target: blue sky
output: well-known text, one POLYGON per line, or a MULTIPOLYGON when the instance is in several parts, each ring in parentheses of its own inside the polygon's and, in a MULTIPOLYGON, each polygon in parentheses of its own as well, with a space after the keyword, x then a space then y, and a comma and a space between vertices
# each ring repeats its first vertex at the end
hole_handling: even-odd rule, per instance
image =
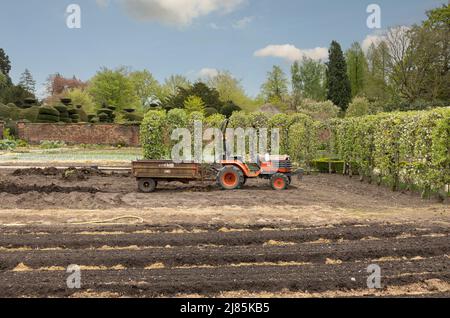
POLYGON ((48 75, 57 72, 67 76, 74 75, 84 80, 90 79, 101 66, 112 68, 123 65, 138 69, 149 69, 160 82, 172 74, 184 74, 194 81, 202 74, 210 74, 217 70, 228 70, 241 80, 248 93, 253 96, 257 94, 266 74, 274 64, 282 65, 287 71, 292 60, 304 53, 319 59, 332 40, 338 40, 346 50, 354 41, 362 42, 375 31, 366 26, 367 16, 366 7, 373 3, 380 5, 382 28, 417 23, 425 19, 425 11, 448 2, 436 0, 201 0, 2 0, 0 11, 0 47, 4 48, 12 62, 12 78, 16 83, 25 68, 29 68, 38 83, 37 88, 40 92, 48 75), (81 7, 81 29, 69 29, 66 24, 66 8, 73 3, 81 7))

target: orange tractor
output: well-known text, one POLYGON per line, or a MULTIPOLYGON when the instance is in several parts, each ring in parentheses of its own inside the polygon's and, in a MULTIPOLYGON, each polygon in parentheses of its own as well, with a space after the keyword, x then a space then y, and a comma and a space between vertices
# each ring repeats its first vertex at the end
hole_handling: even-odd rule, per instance
POLYGON ((235 160, 224 160, 221 162, 222 168, 218 171, 217 178, 217 182, 220 187, 226 190, 232 190, 241 188, 246 183, 247 179, 258 178, 262 178, 270 180, 271 187, 275 190, 284 190, 288 188, 291 183, 294 176, 303 174, 301 170, 293 172, 292 168, 292 164, 288 156, 272 156, 265 158, 262 156, 258 156, 258 163, 247 164, 237 157, 235 160))
MULTIPOLYGON (((300 179, 303 174, 303 170, 293 171, 291 160, 288 155, 280 156, 259 155, 256 163, 246 163, 244 159, 240 157, 235 157, 231 159, 224 155, 223 159, 220 163, 208 168, 201 164, 190 162, 176 163, 172 161, 162 160, 136 161, 132 163, 132 171, 137 180, 139 191, 147 193, 152 192, 156 189, 158 182, 162 181, 167 182, 177 182, 188 183, 192 181, 198 181, 215 180, 220 187, 225 190, 232 190, 239 189, 246 184, 248 179, 261 178, 269 180, 271 187, 275 190, 286 190, 292 182, 293 177, 298 176, 300 179)), ((228 120, 221 126, 224 133, 229 122, 228 120)), ((224 150, 226 148, 225 132, 224 134, 224 150)))

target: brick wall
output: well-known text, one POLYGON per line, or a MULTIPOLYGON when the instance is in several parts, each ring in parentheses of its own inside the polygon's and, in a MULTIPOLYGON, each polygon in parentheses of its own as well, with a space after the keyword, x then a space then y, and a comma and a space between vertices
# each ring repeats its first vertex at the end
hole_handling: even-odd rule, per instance
POLYGON ((24 140, 31 144, 39 144, 42 140, 57 141, 62 141, 68 144, 85 144, 114 145, 121 144, 127 146, 140 146, 139 141, 139 126, 135 125, 103 124, 53 124, 45 123, 45 124, 18 122, 17 129, 19 138, 24 140))
POLYGON ((3 121, 0 121, 0 140, 3 139, 3 135, 4 123, 3 121))

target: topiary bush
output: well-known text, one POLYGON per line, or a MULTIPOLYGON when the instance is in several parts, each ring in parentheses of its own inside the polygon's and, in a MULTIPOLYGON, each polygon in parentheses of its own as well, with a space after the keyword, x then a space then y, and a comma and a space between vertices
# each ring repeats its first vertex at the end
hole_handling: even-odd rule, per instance
POLYGON ((52 107, 48 106, 42 106, 38 108, 40 109, 39 110, 36 122, 41 123, 55 123, 59 122, 59 111, 56 109, 52 107))
POLYGON ((143 149, 145 159, 151 159, 158 160, 167 158, 169 151, 168 147, 167 128, 167 115, 165 111, 159 110, 149 110, 144 117, 140 130, 141 142, 143 149))
POLYGON ((39 111, 40 107, 36 106, 32 106, 32 107, 25 109, 21 109, 18 116, 20 120, 25 120, 33 123, 36 122, 39 114, 39 111))

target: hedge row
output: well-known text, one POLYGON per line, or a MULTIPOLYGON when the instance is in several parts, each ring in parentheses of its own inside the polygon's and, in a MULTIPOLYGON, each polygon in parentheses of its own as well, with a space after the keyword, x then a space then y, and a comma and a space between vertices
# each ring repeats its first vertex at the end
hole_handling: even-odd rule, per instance
MULTIPOLYGON (((243 112, 236 112, 230 117, 229 128, 278 128, 280 132, 280 154, 289 154, 294 161, 309 168, 315 164, 321 150, 325 150, 331 156, 337 156, 345 162, 349 172, 357 173, 370 182, 389 183, 395 191, 401 187, 421 190, 425 193, 432 191, 439 191, 450 183, 450 108, 441 108, 428 111, 393 113, 386 113, 370 116, 342 119, 334 119, 324 123, 315 121, 305 114, 280 114, 272 116, 262 113, 247 114, 243 112)), ((184 110, 175 109, 167 113, 163 111, 151 111, 147 113, 141 127, 141 132, 145 158, 150 159, 158 159, 169 158, 171 149, 174 143, 170 141, 170 134, 174 128, 189 128, 192 133, 194 120, 203 120, 204 127, 220 128, 225 119, 224 116, 216 114, 205 119, 201 113, 187 114, 184 110)))
MULTIPOLYGON (((319 144, 317 138, 319 125, 308 116, 301 114, 288 115, 282 114, 271 116, 264 113, 257 113, 247 114, 243 112, 236 112, 230 117, 229 128, 254 128, 258 129, 265 128, 271 129, 278 128, 280 132, 280 154, 290 154, 294 160, 308 164, 315 158, 319 144)), ((183 109, 174 109, 166 113, 165 111, 157 110, 149 111, 144 118, 141 127, 141 138, 144 151, 144 157, 147 159, 167 159, 175 142, 171 140, 170 135, 173 130, 177 128, 188 128, 194 137, 194 121, 203 121, 203 128, 221 128, 226 118, 223 115, 217 114, 204 118, 203 114, 199 113, 187 114, 183 109)), ((270 135, 268 135, 269 146, 270 148, 270 135)))
POLYGON ((359 174, 370 181, 385 182, 391 185, 395 191, 403 185, 410 189, 419 189, 426 193, 430 191, 439 191, 446 185, 450 184, 450 108, 441 108, 430 111, 395 113, 387 113, 376 115, 330 122, 328 127, 331 135, 330 150, 338 154, 349 165, 350 171, 355 168, 359 174))

